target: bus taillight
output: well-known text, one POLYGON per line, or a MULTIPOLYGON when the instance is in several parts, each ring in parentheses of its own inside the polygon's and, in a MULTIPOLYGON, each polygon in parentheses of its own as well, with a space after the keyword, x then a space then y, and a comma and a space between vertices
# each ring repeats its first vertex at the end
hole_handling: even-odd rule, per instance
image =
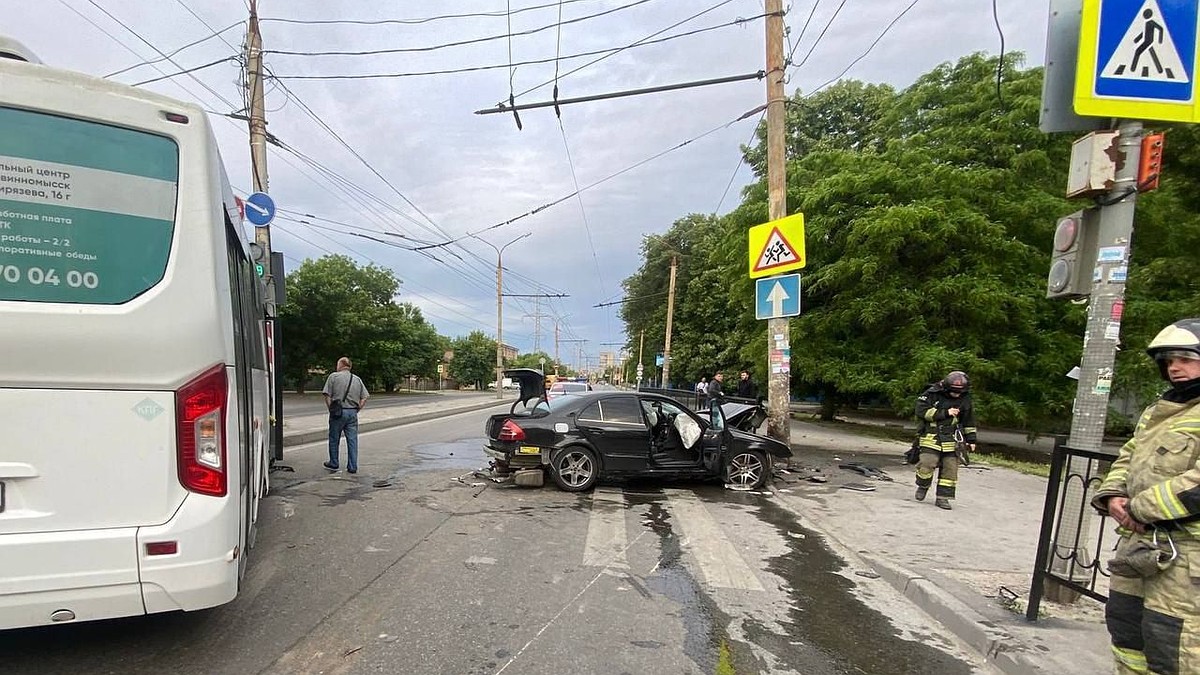
POLYGON ((223 364, 210 369, 182 387, 176 394, 178 463, 180 483, 189 491, 214 496, 223 496, 227 493, 226 450, 223 434, 227 393, 226 369, 223 364))

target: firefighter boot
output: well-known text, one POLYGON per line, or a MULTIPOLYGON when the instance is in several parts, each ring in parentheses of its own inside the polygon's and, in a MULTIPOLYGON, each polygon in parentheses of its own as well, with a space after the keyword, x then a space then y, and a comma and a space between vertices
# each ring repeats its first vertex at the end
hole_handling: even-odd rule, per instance
POLYGON ((916 490, 915 497, 916 501, 923 501, 926 496, 928 491, 928 487, 922 487, 918 486, 916 490))
POLYGON ((947 510, 951 510, 952 506, 948 498, 938 497, 935 502, 935 505, 939 508, 947 510))

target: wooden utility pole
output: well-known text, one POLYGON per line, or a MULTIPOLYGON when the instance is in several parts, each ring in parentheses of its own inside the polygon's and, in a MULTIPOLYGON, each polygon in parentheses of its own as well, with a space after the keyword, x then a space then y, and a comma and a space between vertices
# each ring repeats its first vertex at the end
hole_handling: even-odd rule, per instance
POLYGON ((669 388, 670 365, 673 317, 677 268, 677 257, 673 255, 670 270, 668 306, 667 310, 661 386, 665 388, 669 388))
MULTIPOLYGON (((783 0, 765 0, 767 112, 767 144, 769 221, 786 217, 785 140, 785 79, 783 0)), ((790 445, 790 370, 784 369, 774 373, 768 357, 768 433, 770 437, 790 445)), ((768 319, 768 351, 790 349, 790 320, 786 318, 768 319)))
MULTIPOLYGON (((249 0, 250 13, 246 47, 246 79, 249 105, 248 118, 254 192, 270 193, 267 165, 265 102, 262 70, 262 42, 257 13, 257 0, 249 0)), ((278 329, 277 285, 285 282, 275 276, 283 272, 273 268, 270 224, 255 227, 255 242, 262 251, 258 261, 262 266, 266 292, 266 334, 272 381, 272 398, 271 453, 274 460, 283 460, 283 406, 282 401, 283 379, 279 361, 281 335, 278 329)))

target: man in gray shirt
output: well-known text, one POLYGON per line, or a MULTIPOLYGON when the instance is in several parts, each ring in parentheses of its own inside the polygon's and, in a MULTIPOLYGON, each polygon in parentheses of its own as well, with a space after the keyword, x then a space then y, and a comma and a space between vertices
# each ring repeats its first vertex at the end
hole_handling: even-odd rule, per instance
POLYGON ((323 389, 326 405, 330 412, 329 425, 329 459, 322 465, 327 469, 334 472, 339 470, 339 451, 341 436, 345 435, 348 455, 346 467, 348 472, 352 474, 357 473, 358 457, 358 414, 364 407, 369 395, 361 379, 351 373, 352 363, 348 357, 341 357, 337 363, 336 371, 329 375, 323 389))

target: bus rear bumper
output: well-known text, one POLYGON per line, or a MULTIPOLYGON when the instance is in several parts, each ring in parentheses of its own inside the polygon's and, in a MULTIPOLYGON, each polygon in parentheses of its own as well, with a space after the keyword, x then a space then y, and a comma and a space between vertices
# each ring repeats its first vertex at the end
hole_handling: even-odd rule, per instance
POLYGON ((0 535, 0 619, 0 629, 45 625, 67 621, 84 621, 138 615, 145 612, 138 575, 134 527, 104 530, 0 535))

